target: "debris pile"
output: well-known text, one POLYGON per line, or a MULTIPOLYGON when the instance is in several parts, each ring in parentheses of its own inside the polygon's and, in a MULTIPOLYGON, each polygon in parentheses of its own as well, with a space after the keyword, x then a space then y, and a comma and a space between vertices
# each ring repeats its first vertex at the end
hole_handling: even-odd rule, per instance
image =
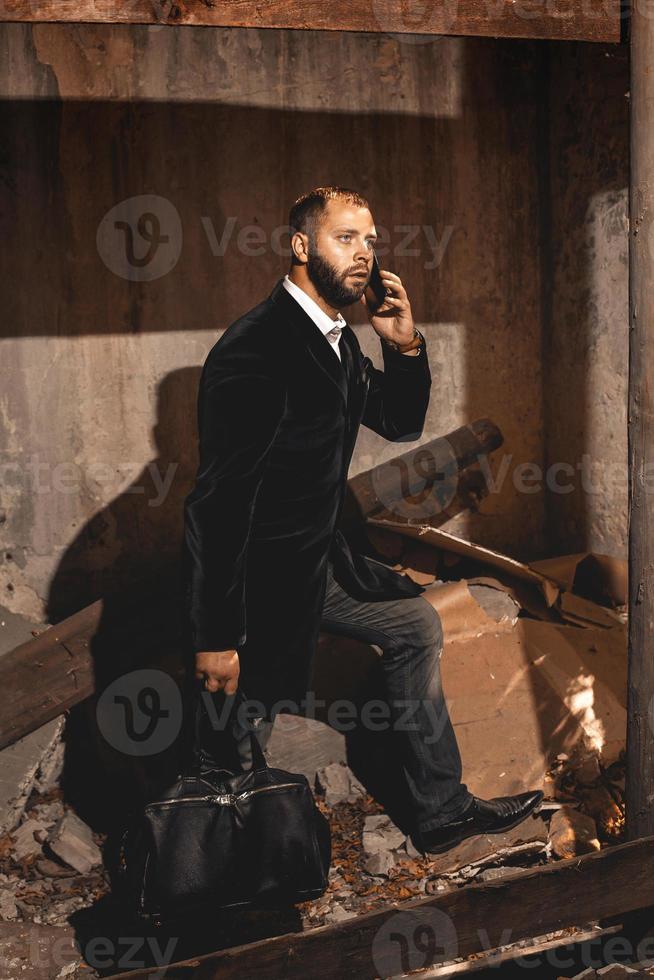
POLYGON ((403 832, 395 826, 372 797, 367 795, 346 765, 336 762, 316 773, 317 801, 332 827, 333 855, 329 889, 320 900, 300 905, 307 927, 329 924, 400 901, 459 887, 473 881, 489 881, 532 867, 598 850, 622 841, 624 833, 624 790, 625 754, 605 770, 596 755, 580 759, 558 758, 550 774, 551 798, 544 800, 538 813, 506 833, 471 838, 441 855, 422 856, 403 832))
POLYGON ((0 920, 6 922, 26 921, 46 925, 64 925, 74 911, 88 906, 108 891, 108 879, 102 865, 101 839, 63 803, 60 790, 53 790, 44 795, 33 794, 21 823, 11 832, 0 838, 0 920))
MULTIPOLYGON (((466 782, 473 793, 486 799, 542 786, 546 797, 539 811, 505 834, 476 836, 440 855, 422 856, 346 765, 328 750, 319 758, 316 738, 298 739, 313 777, 318 805, 329 819, 332 833, 332 862, 328 890, 322 898, 299 906, 303 929, 329 925, 401 902, 511 876, 517 872, 613 846, 624 838, 626 679, 626 621, 624 564, 598 555, 573 555, 527 565, 439 530, 377 519, 369 521, 371 541, 380 555, 426 587, 424 595, 436 608, 443 622, 445 647, 442 665, 447 700, 460 745, 466 782)), ((108 877, 102 865, 102 840, 65 804, 60 789, 32 783, 21 820, 0 838, 0 922, 39 927, 65 927, 77 910, 89 907, 109 892, 108 877)), ((347 695, 337 664, 338 639, 329 636, 328 661, 337 696, 347 695)), ((342 663, 353 664, 356 651, 350 640, 342 663)), ((550 940, 574 934, 572 929, 544 937, 550 940)), ((360 682, 366 672, 351 675, 360 682)))

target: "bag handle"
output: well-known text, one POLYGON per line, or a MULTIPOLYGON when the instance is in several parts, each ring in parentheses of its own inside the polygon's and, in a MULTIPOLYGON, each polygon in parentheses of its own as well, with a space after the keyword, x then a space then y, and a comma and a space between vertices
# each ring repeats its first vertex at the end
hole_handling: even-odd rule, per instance
MULTIPOLYGON (((191 758, 189 769, 193 774, 199 775, 202 771, 212 767, 208 767, 201 743, 201 728, 203 712, 207 713, 204 703, 206 697, 211 697, 211 693, 200 686, 195 692, 194 701, 193 726, 190 753, 191 758)), ((263 750, 254 732, 250 727, 249 735, 252 761, 251 771, 260 771, 269 769, 263 750)), ((247 700, 243 691, 240 686, 235 693, 234 700, 229 713, 228 726, 232 724, 235 713, 247 700)), ((218 770, 229 774, 234 775, 228 770, 218 770)), ((233 695, 225 695, 226 699, 233 695)))

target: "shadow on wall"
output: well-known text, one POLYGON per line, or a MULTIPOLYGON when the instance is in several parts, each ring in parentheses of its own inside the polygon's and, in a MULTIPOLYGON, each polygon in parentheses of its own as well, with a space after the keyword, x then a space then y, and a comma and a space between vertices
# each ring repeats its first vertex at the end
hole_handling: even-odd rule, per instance
MULTIPOLYGON (((512 464, 542 458, 540 378, 539 209, 534 132, 537 124, 540 49, 535 42, 451 38, 415 45, 361 38, 362 49, 381 58, 380 94, 387 90, 393 110, 331 111, 329 88, 306 110, 204 102, 2 101, 0 109, 8 147, 0 163, 7 198, 6 225, 15 247, 2 260, 7 282, 39 282, 39 290, 14 290, 6 297, 5 322, 11 339, 76 337, 68 364, 73 387, 78 373, 95 371, 92 345, 98 336, 139 337, 156 334, 169 346, 171 332, 196 355, 198 346, 185 333, 221 330, 266 296, 289 262, 284 230, 289 206, 305 189, 330 182, 354 187, 369 198, 379 232, 382 263, 400 275, 408 291, 416 321, 425 327, 434 381, 427 430, 439 435, 477 417, 490 416, 503 431, 512 464), (398 110, 397 90, 406 85, 406 105, 417 103, 420 113, 398 110)), ((473 519, 474 539, 516 553, 538 541, 542 523, 542 495, 517 494, 508 478, 485 516, 473 519)), ((41 419, 20 387, 10 408, 27 431, 49 426, 55 409, 48 391, 44 396, 49 412, 41 419)), ((45 364, 33 364, 17 343, 7 345, 28 385, 37 382, 45 364)), ((379 345, 365 325, 363 310, 353 309, 348 316, 372 354, 379 345)), ((375 75, 345 62, 343 86, 352 90, 375 75)), ((376 454, 379 445, 365 433, 358 452, 376 454)), ((82 401, 65 409, 72 424, 88 398, 83 389, 82 401)), ((190 99, 199 82, 188 81, 190 99)))
POLYGON ((183 526, 183 501, 194 479, 197 465, 197 396, 200 367, 189 367, 170 372, 159 384, 156 399, 156 419, 151 434, 157 453, 122 493, 95 514, 72 541, 59 562, 50 587, 46 612, 49 622, 55 623, 99 598, 110 600, 117 609, 121 599, 129 606, 143 589, 147 593, 152 586, 167 583, 176 572, 183 526))
POLYGON ((169 373, 158 386, 157 415, 152 435, 158 452, 126 490, 98 512, 79 533, 64 554, 53 578, 47 605, 48 621, 54 624, 100 598, 104 609, 91 651, 94 663, 96 695, 69 712, 64 787, 68 799, 93 825, 106 829, 128 809, 166 781, 175 767, 175 753, 129 754, 98 731, 98 703, 116 679, 141 669, 162 670, 181 680, 184 662, 181 610, 181 545, 183 530, 183 501, 194 479, 197 462, 196 407, 200 368, 186 368, 169 373))

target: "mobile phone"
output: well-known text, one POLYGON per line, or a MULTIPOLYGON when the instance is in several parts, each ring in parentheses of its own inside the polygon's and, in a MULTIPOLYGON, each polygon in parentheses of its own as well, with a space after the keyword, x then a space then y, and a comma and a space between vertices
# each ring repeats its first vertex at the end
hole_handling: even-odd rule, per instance
POLYGON ((373 251, 373 259, 370 279, 365 291, 365 297, 369 308, 373 311, 379 308, 383 303, 387 294, 387 289, 383 284, 378 260, 376 255, 373 251))

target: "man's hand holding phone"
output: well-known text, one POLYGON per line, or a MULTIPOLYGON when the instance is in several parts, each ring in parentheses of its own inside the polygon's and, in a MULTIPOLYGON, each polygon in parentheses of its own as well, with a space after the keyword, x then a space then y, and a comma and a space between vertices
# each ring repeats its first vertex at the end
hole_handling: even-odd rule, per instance
POLYGON ((415 339, 415 328, 409 299, 399 276, 387 270, 379 268, 377 257, 373 254, 373 266, 369 283, 361 299, 371 324, 377 333, 382 339, 400 347, 410 344, 415 339))
POLYGON ((195 657, 195 676, 197 680, 204 680, 204 688, 213 693, 223 690, 226 695, 234 694, 237 690, 240 671, 240 665, 239 656, 236 650, 225 650, 212 652, 206 651, 197 653, 195 657))

